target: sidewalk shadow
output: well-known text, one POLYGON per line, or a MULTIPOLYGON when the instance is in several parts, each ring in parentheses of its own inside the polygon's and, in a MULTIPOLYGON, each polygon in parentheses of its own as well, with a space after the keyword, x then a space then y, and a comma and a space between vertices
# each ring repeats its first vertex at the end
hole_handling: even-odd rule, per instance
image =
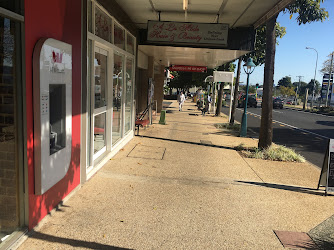
POLYGON ((99 249, 118 250, 129 250, 131 249, 117 247, 103 244, 95 242, 85 241, 60 237, 46 234, 34 231, 32 231, 30 236, 28 237, 32 238, 50 242, 58 243, 71 246, 74 247, 79 247, 91 249, 99 249))
MULTIPOLYGON (((248 184, 266 187, 269 188, 279 189, 289 191, 301 193, 305 193, 315 195, 323 196, 325 195, 324 191, 316 189, 303 187, 292 186, 280 184, 266 183, 261 182, 243 181, 235 181, 238 183, 248 184)), ((327 196, 331 196, 333 195, 327 194, 327 196)))
POLYGON ((226 146, 223 146, 211 144, 196 142, 186 141, 173 139, 158 137, 149 136, 141 135, 135 135, 143 138, 154 139, 168 141, 182 143, 190 144, 194 145, 205 146, 217 148, 221 148, 226 149, 235 150, 235 148, 226 146))
POLYGON ((314 239, 311 237, 318 247, 318 249, 316 250, 325 250, 334 249, 334 242, 333 242, 329 240, 324 240, 314 239))

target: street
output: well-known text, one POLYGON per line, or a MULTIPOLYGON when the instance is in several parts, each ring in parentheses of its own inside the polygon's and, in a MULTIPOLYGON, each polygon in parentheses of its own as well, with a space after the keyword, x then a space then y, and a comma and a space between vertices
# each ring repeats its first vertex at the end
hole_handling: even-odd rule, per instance
MULTIPOLYGON (((321 169, 323 160, 329 137, 330 138, 334 138, 334 117, 304 112, 284 108, 282 109, 273 109, 273 142, 277 144, 286 146, 293 149, 305 157, 309 161, 321 169)), ((249 132, 248 133, 249 136, 258 138, 260 128, 261 108, 247 108, 248 113, 247 120, 249 132)), ((237 107, 235 119, 240 123, 242 118, 243 109, 237 107)), ((225 106, 222 110, 223 113, 228 115, 229 108, 225 106)))

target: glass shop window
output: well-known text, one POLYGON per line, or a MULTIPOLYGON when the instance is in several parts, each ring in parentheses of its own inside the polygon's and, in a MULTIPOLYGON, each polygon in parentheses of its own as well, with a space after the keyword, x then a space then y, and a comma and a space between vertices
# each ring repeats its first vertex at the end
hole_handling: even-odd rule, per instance
POLYGON ((120 27, 122 26, 120 26, 115 23, 114 28, 114 42, 115 46, 116 46, 124 50, 125 48, 125 31, 120 27))
POLYGON ((129 34, 127 34, 127 49, 126 47, 127 52, 131 53, 133 56, 134 52, 134 38, 129 34))
POLYGON ((96 7, 95 10, 95 35, 96 35, 105 40, 111 43, 112 41, 112 21, 110 17, 103 12, 103 11, 96 7))
POLYGON ((65 128, 66 122, 66 84, 51 84, 49 89, 50 103, 50 155, 51 155, 62 149, 66 147, 66 132, 65 128))

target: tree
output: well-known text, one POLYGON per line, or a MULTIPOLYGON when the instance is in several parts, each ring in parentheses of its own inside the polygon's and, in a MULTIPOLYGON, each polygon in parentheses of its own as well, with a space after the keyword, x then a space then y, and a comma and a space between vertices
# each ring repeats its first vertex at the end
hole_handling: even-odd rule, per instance
MULTIPOLYGON (((333 52, 331 53, 327 56, 327 59, 323 62, 323 66, 321 70, 319 71, 324 74, 329 74, 330 70, 331 61, 332 55, 333 52)), ((332 66, 332 70, 330 71, 334 72, 334 64, 332 66)))
POLYGON ((270 146, 272 142, 272 132, 273 134, 272 125, 272 110, 273 106, 272 97, 272 93, 274 78, 274 69, 276 46, 276 42, 275 29, 276 21, 278 14, 275 16, 266 23, 267 28, 266 31, 266 53, 265 57, 264 78, 264 82, 262 102, 261 127, 260 128, 259 142, 258 147, 261 148, 266 148, 270 146))
MULTIPOLYGON (((242 65, 242 61, 246 62, 249 57, 251 57, 256 65, 259 66, 265 63, 266 40, 266 25, 263 25, 256 29, 256 36, 254 48, 255 48, 254 51, 244 56, 239 58, 239 61, 237 71, 237 80, 235 86, 235 90, 237 90, 239 86, 240 72, 242 65)), ((230 123, 232 125, 234 124, 235 114, 235 112, 237 104, 238 92, 234 90, 234 101, 232 107, 230 123)), ((277 23, 276 22, 275 28, 275 32, 276 38, 282 38, 286 33, 286 28, 279 25, 281 24, 277 23)), ((276 40, 277 45, 278 45, 278 41, 276 40)))
POLYGON ((298 94, 302 96, 305 95, 307 87, 308 88, 309 88, 307 83, 302 81, 300 82, 294 82, 293 85, 295 87, 295 91, 298 91, 298 94))
MULTIPOLYGON (((266 45, 266 25, 262 25, 256 29, 256 39, 254 47, 254 51, 248 54, 243 57, 243 61, 246 62, 249 57, 251 57, 256 65, 259 66, 263 65, 265 63, 266 45)), ((279 45, 277 38, 282 38, 286 33, 286 28, 279 25, 281 24, 277 23, 276 22, 275 28, 276 44, 279 45)))
MULTIPOLYGON (((256 86, 254 85, 249 85, 249 93, 251 94, 255 94, 256 90, 256 86)), ((248 85, 243 85, 239 87, 241 88, 240 89, 244 92, 246 93, 246 86, 248 85)))
MULTIPOLYGON (((272 95, 273 79, 274 69, 276 40, 275 31, 275 26, 278 14, 267 21, 266 26, 266 55, 265 59, 264 80, 262 107, 261 123, 259 141, 258 148, 265 148, 269 147, 272 143, 272 95)), ((324 2, 324 0, 296 0, 283 11, 290 13, 290 19, 292 19, 293 15, 297 14, 296 20, 299 25, 316 21, 324 21, 328 16, 328 12, 324 9, 320 7, 320 3, 324 2)))
POLYGON ((229 120, 231 126, 232 125, 234 124, 235 117, 235 113, 237 105, 238 99, 238 93, 240 77, 240 70, 242 61, 242 57, 240 57, 238 61, 237 75, 235 83, 235 89, 233 99, 231 114, 230 121, 229 120))
MULTIPOLYGON (((321 89, 319 81, 316 80, 315 83, 315 95, 319 94, 320 93, 320 89, 321 89)), ((310 93, 312 93, 314 84, 313 85, 314 79, 313 79, 307 84, 307 88, 309 88, 310 93)))
POLYGON ((287 87, 291 87, 292 85, 291 78, 290 76, 286 76, 282 78, 278 81, 278 86, 280 87, 282 86, 287 87))
POLYGON ((196 73, 188 72, 176 71, 172 71, 171 74, 175 77, 168 83, 168 87, 171 88, 181 89, 185 90, 195 86, 200 87, 206 88, 208 83, 204 83, 205 78, 208 76, 213 74, 213 69, 208 69, 206 73, 196 73))
POLYGON ((293 96, 295 95, 295 91, 293 87, 288 87, 282 86, 279 88, 281 95, 286 96, 293 96))

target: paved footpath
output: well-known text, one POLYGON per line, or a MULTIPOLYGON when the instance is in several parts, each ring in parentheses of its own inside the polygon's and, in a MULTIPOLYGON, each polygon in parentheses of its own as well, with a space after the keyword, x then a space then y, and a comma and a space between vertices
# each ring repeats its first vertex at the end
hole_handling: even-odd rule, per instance
POLYGON ((250 138, 241 138, 230 132, 216 129, 213 124, 227 122, 227 117, 201 116, 193 103, 187 100, 181 113, 175 100, 167 109, 166 125, 158 125, 158 119, 148 128, 144 129, 97 173, 72 197, 51 216, 38 231, 34 232, 18 249, 214 249, 284 249, 273 230, 300 232, 308 232, 333 215, 334 196, 324 197, 322 191, 316 190, 320 171, 309 163, 285 163, 243 158, 233 148, 241 143, 250 146, 257 146, 257 141, 250 138))

